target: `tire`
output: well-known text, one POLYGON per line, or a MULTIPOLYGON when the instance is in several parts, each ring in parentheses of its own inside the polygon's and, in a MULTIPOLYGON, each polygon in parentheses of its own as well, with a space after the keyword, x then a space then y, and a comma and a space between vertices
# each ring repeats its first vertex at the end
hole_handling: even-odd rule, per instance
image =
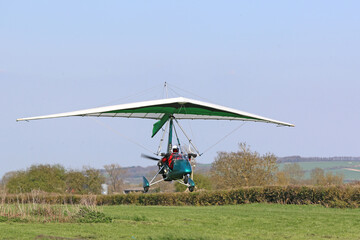
POLYGON ((147 193, 149 189, 149 187, 144 187, 144 193, 147 193))
POLYGON ((192 186, 191 186, 188 188, 190 192, 193 192, 194 191, 194 187, 192 186))
POLYGON ((189 176, 187 175, 185 175, 184 178, 184 183, 187 184, 188 184, 189 180, 189 176))

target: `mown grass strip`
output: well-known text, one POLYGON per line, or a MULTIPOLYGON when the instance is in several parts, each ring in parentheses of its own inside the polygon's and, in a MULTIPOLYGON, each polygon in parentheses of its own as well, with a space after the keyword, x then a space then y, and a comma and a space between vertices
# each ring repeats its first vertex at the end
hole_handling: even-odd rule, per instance
POLYGON ((317 205, 307 206, 257 203, 253 204, 218 206, 139 206, 133 205, 103 206, 104 214, 114 219, 111 223, 78 223, 74 224, 64 223, 0 223, 1 239, 34 239, 38 236, 48 236, 73 239, 203 239, 335 239, 359 239, 360 233, 360 209, 332 209, 317 205))

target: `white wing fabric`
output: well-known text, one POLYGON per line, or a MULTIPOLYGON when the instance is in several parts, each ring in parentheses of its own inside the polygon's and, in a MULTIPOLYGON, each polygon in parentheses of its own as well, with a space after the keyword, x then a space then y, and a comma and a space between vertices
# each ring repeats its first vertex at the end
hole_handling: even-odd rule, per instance
POLYGON ((183 119, 228 120, 233 120, 250 121, 271 123, 279 125, 292 127, 295 125, 288 123, 279 121, 237 110, 213 104, 181 97, 177 98, 173 98, 124 104, 118 105, 95 108, 70 112, 35 117, 21 118, 17 119, 17 121, 26 121, 43 119, 75 116, 112 117, 135 118, 154 119, 159 120, 166 115, 175 117, 177 119, 183 119))

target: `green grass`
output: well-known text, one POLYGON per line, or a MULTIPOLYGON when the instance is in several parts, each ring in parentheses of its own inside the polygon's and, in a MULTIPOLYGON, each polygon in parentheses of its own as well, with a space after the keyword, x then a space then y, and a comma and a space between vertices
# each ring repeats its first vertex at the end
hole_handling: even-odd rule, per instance
POLYGON ((8 222, 0 223, 0 239, 360 239, 360 209, 333 209, 320 206, 265 204, 246 204, 244 205, 193 207, 187 206, 179 207, 122 205, 118 206, 103 206, 104 213, 114 219, 112 223, 20 223, 8 222))

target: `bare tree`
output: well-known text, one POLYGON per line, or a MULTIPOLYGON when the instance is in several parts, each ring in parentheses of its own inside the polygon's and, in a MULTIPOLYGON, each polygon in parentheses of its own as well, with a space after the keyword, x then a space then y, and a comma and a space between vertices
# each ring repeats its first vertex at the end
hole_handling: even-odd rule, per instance
POLYGON ((121 167, 119 164, 111 164, 109 165, 105 165, 104 167, 106 172, 108 176, 108 182, 110 187, 110 191, 113 192, 121 192, 123 188, 124 184, 124 183, 123 179, 126 173, 127 172, 123 169, 121 167))
POLYGON ((325 185, 325 179, 324 170, 320 168, 316 168, 312 170, 310 174, 311 179, 311 183, 314 185, 325 185))
POLYGON ((280 171, 276 173, 276 184, 281 186, 285 186, 290 184, 290 180, 288 175, 283 171, 280 171))
POLYGON ((314 185, 319 185, 323 186, 330 185, 339 185, 343 184, 343 180, 344 178, 343 174, 335 174, 335 175, 331 172, 327 172, 326 175, 324 170, 319 168, 316 168, 312 170, 310 174, 311 176, 311 183, 314 185))
POLYGON ((280 185, 285 185, 292 184, 292 185, 303 184, 304 182, 304 178, 303 180, 304 175, 304 171, 298 163, 292 163, 290 164, 285 164, 285 165, 282 171, 277 173, 277 183, 280 185))

